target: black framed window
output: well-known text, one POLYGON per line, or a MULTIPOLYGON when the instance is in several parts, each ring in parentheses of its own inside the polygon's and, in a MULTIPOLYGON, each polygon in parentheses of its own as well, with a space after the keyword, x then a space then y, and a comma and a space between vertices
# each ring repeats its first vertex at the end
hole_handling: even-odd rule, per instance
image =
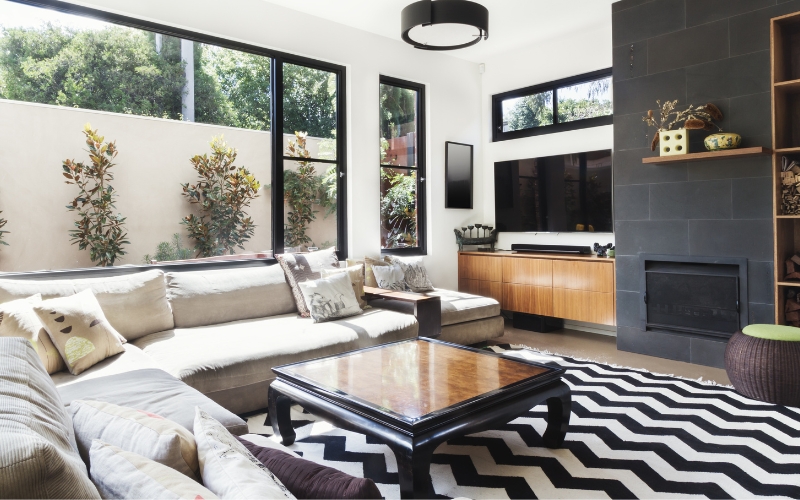
POLYGON ((613 98, 611 68, 543 84, 494 95, 492 99, 493 133, 493 142, 611 124, 613 123, 613 98))
MULTIPOLYGON (((176 137, 185 142, 203 137, 188 145, 178 161, 207 150, 212 133, 221 136, 240 152, 237 166, 247 166, 263 187, 248 213, 255 222, 255 236, 245 252, 251 256, 331 245, 336 247, 340 258, 347 257, 346 198, 346 67, 235 41, 55 0, 13 0, 1 3, 14 15, 0 15, 0 39, 15 36, 28 44, 15 44, 37 52, 26 62, 6 51, 0 59, 0 98, 11 101, 30 102, 114 113, 118 121, 128 114, 167 120, 152 127, 193 128, 192 122, 237 129, 208 130, 208 138, 199 134, 168 133, 162 147, 175 150, 176 137), (291 221, 296 210, 286 201, 290 190, 298 187, 296 172, 303 163, 306 175, 300 189, 311 188, 312 196, 293 196, 311 201, 304 215, 304 238, 286 238, 303 232, 291 221), (32 62, 55 71, 29 71, 32 62), (104 78, 87 78, 87 67, 104 78), (61 42, 45 44, 44 35, 61 42), (82 62, 78 65, 68 60, 70 56, 82 62), (50 52, 35 48, 48 46, 50 52)), ((192 209, 186 202, 177 216, 163 207, 151 207, 157 214, 150 218, 168 229, 158 229, 158 238, 171 241, 172 233, 182 232, 186 259, 196 256, 179 220, 192 209)), ((122 153, 153 147, 156 158, 159 151, 147 134, 137 135, 107 124, 100 132, 129 146, 122 153)), ((159 242, 140 228, 154 225, 139 225, 129 230, 128 239, 138 244, 120 264, 139 264, 145 251, 152 251, 159 242)), ((119 180, 115 185, 130 202, 141 192, 127 188, 119 180)), ((163 182, 175 184, 161 199, 181 196, 179 183, 170 178, 163 182)), ((191 181, 194 174, 191 170, 179 182, 191 181)), ((153 205, 150 198, 142 200, 141 207, 153 205)))
POLYGON ((424 255, 426 251, 425 232, 425 120, 424 116, 425 90, 423 85, 388 77, 380 76, 380 226, 381 248, 383 253, 424 255))

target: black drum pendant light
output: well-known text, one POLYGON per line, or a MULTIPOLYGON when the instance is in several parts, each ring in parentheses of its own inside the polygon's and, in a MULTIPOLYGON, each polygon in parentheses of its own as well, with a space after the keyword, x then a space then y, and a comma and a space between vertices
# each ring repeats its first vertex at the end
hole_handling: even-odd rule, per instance
POLYGON ((401 13, 402 39, 416 48, 426 50, 453 50, 468 47, 476 44, 481 40, 488 39, 489 12, 485 7, 475 2, 464 0, 420 0, 405 7, 401 13))

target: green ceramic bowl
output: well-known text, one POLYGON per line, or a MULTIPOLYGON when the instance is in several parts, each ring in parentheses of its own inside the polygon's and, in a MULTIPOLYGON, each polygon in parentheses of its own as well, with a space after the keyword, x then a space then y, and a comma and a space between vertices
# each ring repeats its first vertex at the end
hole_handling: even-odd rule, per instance
POLYGON ((704 143, 707 150, 714 151, 738 148, 741 142, 741 137, 739 134, 731 133, 715 133, 717 134, 712 134, 705 138, 704 143))

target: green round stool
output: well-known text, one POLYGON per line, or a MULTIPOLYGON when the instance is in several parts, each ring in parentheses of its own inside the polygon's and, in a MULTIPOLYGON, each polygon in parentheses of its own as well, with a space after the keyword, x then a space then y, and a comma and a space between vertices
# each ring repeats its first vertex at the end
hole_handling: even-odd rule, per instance
POLYGON ((733 335, 728 342, 725 353, 725 364, 727 373, 733 385, 738 392, 748 397, 770 403, 800 407, 800 328, 777 325, 756 324, 748 326, 733 335))

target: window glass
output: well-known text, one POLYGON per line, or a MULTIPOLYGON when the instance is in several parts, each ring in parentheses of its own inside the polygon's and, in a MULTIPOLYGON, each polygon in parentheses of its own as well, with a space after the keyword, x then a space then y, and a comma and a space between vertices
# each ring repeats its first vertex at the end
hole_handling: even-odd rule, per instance
POLYGON ((548 91, 527 96, 504 100, 502 103, 502 122, 503 132, 508 132, 544 126, 553 124, 553 91, 548 91))
POLYGON ((381 140, 381 164, 385 165, 406 166, 416 167, 417 127, 416 117, 417 91, 392 85, 380 84, 380 118, 381 140))
POLYGON ((381 199, 380 204, 381 226, 381 249, 405 248, 418 246, 417 213, 417 171, 412 169, 381 167, 381 199))
POLYGON ((323 144, 323 150, 315 148, 309 150, 313 158, 336 159, 337 113, 337 77, 335 73, 299 65, 285 63, 283 67, 283 110, 284 116, 283 133, 285 134, 284 147, 288 147, 289 141, 296 132, 305 132, 310 138, 330 140, 323 144))
MULTIPOLYGON (((0 135, 17 139, 5 143, 0 171, 0 210, 7 221, 0 258, 0 271, 21 271, 145 263, 229 254, 271 253, 272 244, 271 191, 270 88, 270 58, 13 2, 0 2, 0 135), (74 237, 87 227, 79 205, 73 211, 65 207, 81 197, 80 185, 64 183, 65 160, 92 165, 83 128, 88 122, 106 144, 114 142, 116 150, 104 189, 111 185, 114 204, 107 212, 119 221, 117 247, 85 246, 74 237), (191 199, 203 200, 203 182, 232 194, 241 210, 236 228, 216 216, 191 199), (198 231, 208 230, 218 244, 202 246, 198 231), (221 173, 236 173, 236 187, 221 173), (100 257, 109 250, 115 255, 111 262, 100 257)), ((106 231, 94 228, 88 236, 102 242, 106 231)), ((95 183, 85 174, 81 179, 90 191, 95 183)))
POLYGON ((387 250, 422 247, 420 239, 420 195, 421 185, 420 142, 423 138, 418 133, 420 129, 419 122, 420 90, 385 83, 380 83, 380 194, 381 248, 387 250))
POLYGON ((570 86, 560 87, 557 90, 558 101, 557 106, 559 123, 567 122, 602 116, 613 115, 613 109, 611 95, 611 77, 610 77, 570 86))

